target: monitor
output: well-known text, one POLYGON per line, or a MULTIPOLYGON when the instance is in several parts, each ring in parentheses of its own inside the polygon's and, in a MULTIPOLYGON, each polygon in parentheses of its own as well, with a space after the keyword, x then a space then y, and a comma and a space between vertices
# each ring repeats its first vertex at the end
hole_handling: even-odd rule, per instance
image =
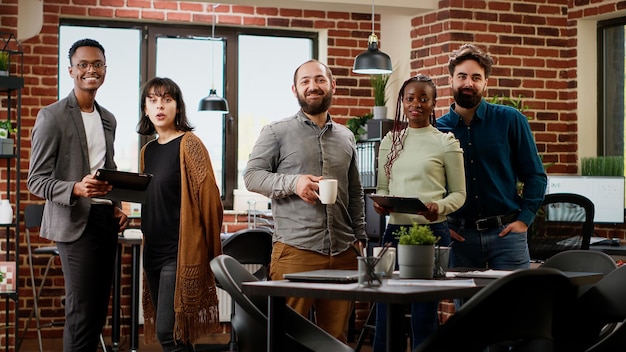
POLYGON ((595 209, 594 223, 624 223, 624 209, 625 185, 623 176, 569 176, 548 176, 547 194, 556 193, 570 193, 579 194, 588 198, 593 202, 595 209))

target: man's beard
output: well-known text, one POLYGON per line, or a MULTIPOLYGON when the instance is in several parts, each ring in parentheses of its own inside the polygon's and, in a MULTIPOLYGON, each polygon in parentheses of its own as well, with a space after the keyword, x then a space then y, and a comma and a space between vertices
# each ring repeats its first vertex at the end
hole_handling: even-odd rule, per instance
POLYGON ((457 89, 454 93, 454 99, 457 105, 467 109, 471 109, 475 107, 480 103, 482 99, 482 95, 477 93, 475 90, 466 88, 464 89, 457 89), (473 94, 466 94, 461 91, 471 90, 473 94))
POLYGON ((307 101, 305 96, 298 94, 298 102, 302 109, 302 111, 310 115, 317 115, 327 111, 330 107, 332 100, 332 92, 324 94, 323 98, 321 101, 309 104, 307 101))

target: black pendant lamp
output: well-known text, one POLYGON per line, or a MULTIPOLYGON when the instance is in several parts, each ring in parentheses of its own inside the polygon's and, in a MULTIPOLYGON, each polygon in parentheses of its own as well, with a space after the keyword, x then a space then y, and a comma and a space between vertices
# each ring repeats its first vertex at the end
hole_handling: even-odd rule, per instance
POLYGON ((212 111, 216 112, 229 113, 228 103, 225 99, 218 96, 215 89, 211 88, 208 96, 204 97, 200 102, 199 107, 199 111, 212 111))
POLYGON ((365 74, 388 74, 392 72, 392 65, 390 57, 386 54, 378 49, 378 38, 374 32, 374 19, 375 15, 374 8, 374 0, 372 0, 372 33, 368 39, 368 50, 358 55, 355 59, 353 70, 354 73, 365 74))
POLYGON ((225 113, 229 113, 228 102, 223 98, 218 96, 216 91, 214 87, 214 79, 215 69, 214 71, 215 62, 214 58, 215 24, 216 18, 214 9, 220 4, 214 4, 212 7, 213 12, 212 31, 212 35, 211 39, 212 43, 212 72, 213 78, 212 87, 209 92, 209 95, 205 97, 200 101, 198 111, 209 111, 225 113))

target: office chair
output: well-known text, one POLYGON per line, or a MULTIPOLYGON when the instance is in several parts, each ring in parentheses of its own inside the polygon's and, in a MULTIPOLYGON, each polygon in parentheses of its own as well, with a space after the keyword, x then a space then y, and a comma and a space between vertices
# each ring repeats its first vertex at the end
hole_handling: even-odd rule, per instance
POLYGON ((449 351, 479 352, 489 346, 502 344, 514 346, 510 351, 553 351, 553 325, 554 317, 570 304, 574 297, 574 292, 566 276, 558 270, 549 268, 540 268, 515 271, 511 274, 496 280, 473 296, 425 341, 414 352, 449 351))
POLYGON ((613 352, 623 350, 626 345, 626 319, 618 324, 616 328, 594 345, 584 351, 586 352, 613 352))
MULTIPOLYGON (((51 267, 55 260, 60 255, 57 246, 46 246, 38 247, 33 249, 31 243, 31 231, 37 231, 40 227, 43 215, 44 204, 30 204, 25 207, 24 212, 25 235, 27 243, 28 259, 30 275, 30 282, 33 293, 33 305, 21 336, 15 349, 19 351, 23 341, 30 326, 33 316, 35 317, 37 331, 39 352, 43 352, 43 343, 41 329, 46 327, 63 326, 64 320, 50 322, 42 325, 40 321, 39 310, 39 300, 51 267), (38 287, 36 287, 33 263, 33 256, 48 256, 48 260, 38 287)), ((101 333, 100 335, 100 343, 104 351, 107 351, 105 342, 101 333)))
MULTIPOLYGON (((255 264, 260 266, 253 274, 258 280, 267 280, 269 275, 269 265, 271 260, 272 244, 272 232, 269 228, 259 227, 251 229, 243 229, 233 234, 222 242, 222 252, 234 258, 241 264, 255 264)), ((237 351, 237 340, 236 331, 233 327, 232 323, 235 313, 235 301, 231 299, 231 322, 230 341, 225 345, 221 345, 199 344, 195 346, 197 351, 227 351, 232 352, 237 351)), ((221 286, 218 281, 219 288, 221 286)))
POLYGON ((611 350, 607 348, 617 341, 621 341, 620 348, 611 351, 623 350, 626 342, 626 333, 622 324, 626 319, 626 269, 626 264, 612 271, 581 295, 574 305, 567 311, 568 315, 565 316, 558 332, 563 337, 560 351, 576 352, 581 351, 594 351, 611 350))
MULTIPOLYGON (((236 259, 224 254, 211 260, 210 265, 212 270, 223 289, 227 291, 235 302, 236 311, 232 323, 237 332, 239 351, 244 352, 258 351, 267 345, 267 297, 257 296, 248 296, 243 293, 241 284, 245 282, 258 281, 256 277, 248 271, 236 259)), ((355 352, 352 348, 331 336, 312 322, 287 306, 286 312, 287 346, 286 350, 292 352, 311 351, 355 352)))
MULTIPOLYGON (((546 260, 541 266, 544 268, 552 268, 563 271, 582 272, 597 272, 605 275, 616 269, 617 265, 614 259, 608 255, 602 252, 589 250, 568 250, 556 254, 546 260)), ((594 285, 583 285, 578 287, 578 295, 580 295, 594 285)))
POLYGON ((541 207, 538 212, 533 223, 527 232, 530 255, 531 260, 541 262, 558 253, 568 250, 577 249, 588 250, 591 238, 594 232, 594 225, 593 221, 595 212, 593 203, 587 198, 581 195, 568 193, 555 193, 546 195, 541 207))

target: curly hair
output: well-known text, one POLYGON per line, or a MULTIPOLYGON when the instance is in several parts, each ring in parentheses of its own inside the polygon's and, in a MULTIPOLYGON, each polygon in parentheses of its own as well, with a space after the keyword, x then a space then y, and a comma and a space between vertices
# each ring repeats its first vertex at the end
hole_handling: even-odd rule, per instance
MULTIPOLYGON (((422 74, 419 74, 406 80, 402 85, 399 92, 396 105, 396 114, 394 120, 394 124, 391 131, 392 133, 392 146, 386 162, 384 166, 386 176, 389 178, 391 174, 391 169, 393 164, 403 149, 406 132, 408 125, 408 119, 404 113, 402 102, 403 101, 406 87, 411 83, 418 82, 426 82, 432 87, 433 95, 432 99, 434 104, 437 97, 437 93, 436 86, 430 77, 422 74)), ((431 125, 436 125, 436 119, 434 109, 432 109, 429 121, 431 125)))
POLYGON ((467 60, 474 60, 484 69, 485 73, 485 78, 489 78, 494 61, 492 57, 488 54, 483 51, 476 46, 472 44, 467 43, 462 45, 459 49, 453 51, 449 57, 449 62, 448 67, 451 77, 454 73, 456 66, 463 62, 467 60))

